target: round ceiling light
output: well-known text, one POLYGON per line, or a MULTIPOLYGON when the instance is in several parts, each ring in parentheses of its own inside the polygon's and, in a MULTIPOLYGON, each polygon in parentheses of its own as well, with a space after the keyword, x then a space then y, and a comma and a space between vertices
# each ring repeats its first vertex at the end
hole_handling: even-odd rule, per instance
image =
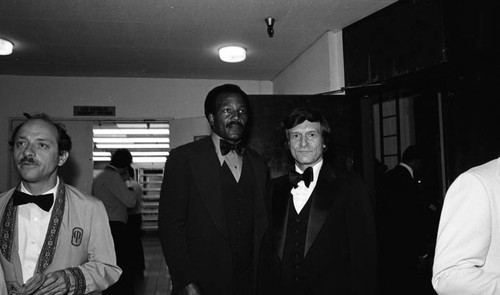
POLYGON ((246 51, 247 50, 242 47, 238 46, 227 46, 219 49, 219 56, 222 61, 230 63, 235 63, 244 61, 246 58, 246 51))
POLYGON ((2 39, 0 39, 0 55, 9 55, 12 53, 13 49, 13 44, 9 41, 2 39))

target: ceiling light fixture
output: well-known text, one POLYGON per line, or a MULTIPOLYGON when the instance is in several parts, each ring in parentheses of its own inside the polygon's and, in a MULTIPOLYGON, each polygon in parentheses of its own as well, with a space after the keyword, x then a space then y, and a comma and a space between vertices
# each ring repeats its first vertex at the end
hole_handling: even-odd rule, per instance
POLYGON ((265 18, 265 20, 267 27, 267 31, 270 38, 272 38, 274 34, 274 27, 273 27, 275 22, 275 18, 269 17, 267 18, 265 18))
POLYGON ((0 55, 9 55, 12 53, 13 49, 13 45, 11 42, 4 39, 0 39, 0 55))
POLYGON ((230 63, 236 63, 244 61, 246 58, 246 49, 242 47, 238 46, 226 46, 219 49, 219 56, 222 61, 230 63))

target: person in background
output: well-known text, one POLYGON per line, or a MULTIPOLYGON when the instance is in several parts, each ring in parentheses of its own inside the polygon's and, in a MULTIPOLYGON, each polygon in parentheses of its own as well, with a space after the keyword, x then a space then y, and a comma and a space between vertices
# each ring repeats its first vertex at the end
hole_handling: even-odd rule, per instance
POLYGON ((487 295, 500 294, 500 157, 481 165, 474 167, 458 176, 449 188, 445 197, 439 223, 434 259, 432 283, 435 290, 439 295, 487 295))
POLYGON ((123 274, 117 283, 105 292, 107 294, 134 294, 134 286, 133 271, 131 267, 131 256, 136 254, 130 252, 131 235, 127 232, 128 208, 133 208, 136 204, 136 199, 135 194, 129 180, 127 168, 132 162, 132 154, 126 149, 117 149, 112 155, 110 163, 104 169, 100 174, 95 177, 92 186, 92 194, 103 202, 107 212, 110 226, 114 242, 118 265, 123 270, 123 274))
POLYGON ((232 295, 259 294, 256 290, 256 278, 262 240, 267 226, 267 216, 265 208, 265 198, 268 176, 266 163, 251 149, 244 145, 245 132, 249 123, 249 108, 248 95, 235 85, 227 84, 213 88, 208 94, 205 101, 205 115, 212 129, 211 136, 183 145, 172 150, 165 167, 164 177, 160 195, 159 220, 159 232, 164 255, 171 274, 174 294, 232 295))
POLYGON ((271 245, 265 261, 269 262, 270 274, 266 283, 266 294, 309 295, 344 294, 374 295, 376 291, 377 268, 376 241, 374 219, 367 188, 360 178, 353 173, 341 175, 322 157, 327 148, 330 129, 327 121, 319 111, 307 108, 298 108, 291 112, 283 124, 287 139, 286 143, 296 166, 290 173, 272 180, 271 198, 271 223, 269 236, 271 245))
POLYGON ((127 169, 130 185, 135 195, 136 201, 135 207, 128 209, 128 220, 127 222, 128 232, 131 238, 131 247, 130 251, 134 254, 130 257, 131 261, 131 269, 139 278, 143 278, 145 267, 144 252, 141 240, 142 232, 142 217, 143 195, 142 185, 135 180, 135 172, 133 167, 127 165, 127 169))
POLYGON ((63 126, 53 122, 46 114, 36 114, 14 129, 9 143, 12 149, 13 161, 15 167, 20 175, 21 181, 16 187, 0 195, 0 261, 4 272, 8 294, 80 294, 89 293, 98 294, 116 282, 120 276, 122 270, 117 266, 113 242, 105 209, 101 201, 80 191, 64 182, 57 174, 59 169, 68 159, 71 148, 71 140, 63 126))
POLYGON ((414 144, 405 149, 402 156, 402 161, 392 169, 386 172, 382 179, 382 183, 378 193, 377 202, 377 217, 380 257, 379 261, 380 271, 379 275, 380 281, 380 294, 387 294, 392 292, 410 294, 422 294, 422 284, 429 282, 429 278, 424 282, 419 281, 419 264, 423 263, 423 260, 428 258, 427 243, 427 225, 424 202, 420 192, 418 181, 421 175, 424 157, 422 149, 414 144))

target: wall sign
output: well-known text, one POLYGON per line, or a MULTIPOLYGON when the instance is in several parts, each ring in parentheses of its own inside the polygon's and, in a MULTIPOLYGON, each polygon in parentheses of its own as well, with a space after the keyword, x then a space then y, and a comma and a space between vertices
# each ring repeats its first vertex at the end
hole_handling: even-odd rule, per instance
POLYGON ((114 106, 74 106, 74 110, 73 115, 76 116, 115 116, 116 112, 116 107, 114 106))

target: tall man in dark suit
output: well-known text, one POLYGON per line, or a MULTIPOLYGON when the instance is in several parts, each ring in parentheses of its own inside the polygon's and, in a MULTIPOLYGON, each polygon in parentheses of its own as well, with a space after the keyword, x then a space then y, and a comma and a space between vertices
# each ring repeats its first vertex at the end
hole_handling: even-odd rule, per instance
POLYGON ((326 149, 330 129, 326 120, 318 111, 302 108, 292 112, 284 123, 288 146, 295 163, 295 170, 272 181, 272 220, 270 236, 272 240, 271 261, 272 271, 270 292, 274 294, 301 295, 342 294, 376 294, 376 245, 373 215, 366 189, 361 180, 352 175, 341 176, 327 163, 323 159, 323 153, 326 149))
MULTIPOLYGON (((403 153, 401 163, 385 173, 380 190, 377 194, 377 216, 380 258, 379 262, 380 270, 380 294, 396 293, 415 294, 424 294, 420 289, 422 284, 417 280, 419 263, 423 263, 427 257, 426 240, 426 229, 427 225, 425 217, 426 208, 419 192, 418 179, 422 168, 423 154, 420 148, 415 145, 410 145, 403 153)), ((430 289, 430 277, 424 281, 430 289)))
POLYGON ((249 119, 249 105, 247 95, 236 85, 226 84, 210 90, 205 101, 205 114, 212 129, 212 136, 178 147, 172 151, 166 164, 160 199, 159 226, 161 242, 164 254, 173 281, 173 294, 215 294, 219 295, 254 294, 256 290, 256 280, 257 264, 263 235, 267 227, 265 204, 265 195, 268 177, 267 166, 253 150, 244 147, 244 136, 249 119))

